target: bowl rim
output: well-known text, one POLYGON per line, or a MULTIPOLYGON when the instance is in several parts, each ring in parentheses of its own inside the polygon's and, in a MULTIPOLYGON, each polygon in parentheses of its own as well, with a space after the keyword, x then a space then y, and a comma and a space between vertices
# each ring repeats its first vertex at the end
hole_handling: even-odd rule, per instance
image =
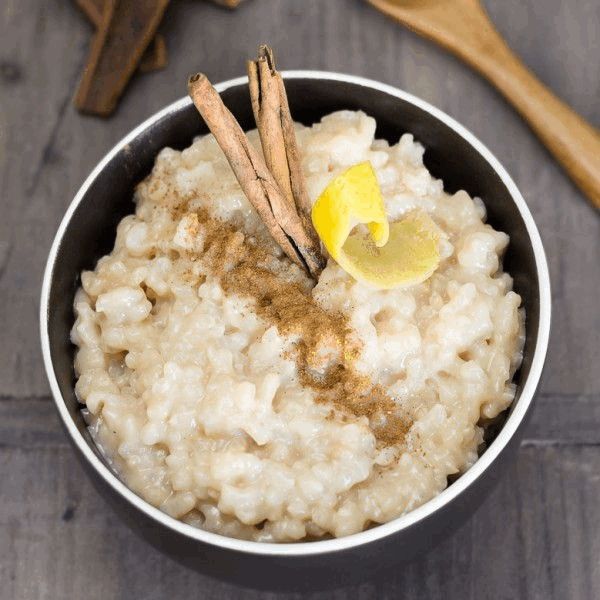
MULTIPOLYGON (((335 72, 315 70, 291 70, 282 72, 283 78, 340 81, 378 90, 417 106, 452 129, 469 143, 492 167, 506 186, 524 221, 533 249, 539 284, 540 309, 537 340, 529 374, 524 384, 517 404, 494 441, 473 466, 442 492, 419 507, 393 520, 358 533, 343 537, 318 541, 287 543, 258 542, 232 538, 200 529, 171 517, 147 502, 128 488, 94 452, 76 426, 69 413, 55 376, 50 350, 50 341, 48 327, 49 296, 53 272, 60 243, 73 214, 93 182, 110 160, 135 138, 160 119, 191 104, 190 97, 181 98, 155 113, 123 137, 100 161, 86 179, 75 195, 62 219, 50 249, 43 277, 40 307, 40 330, 43 359, 54 402, 64 425, 74 444, 104 481, 120 496, 152 520, 188 538, 210 545, 247 554, 267 556, 309 556, 346 550, 380 540, 422 521, 459 496, 488 469, 508 444, 523 421, 529 409, 540 379, 547 352, 551 317, 551 292, 547 261, 539 232, 527 205, 513 180, 495 156, 474 134, 443 111, 423 100, 396 87, 363 77, 335 72)), ((242 76, 219 83, 214 87, 221 93, 230 88, 248 82, 247 76, 242 76)))

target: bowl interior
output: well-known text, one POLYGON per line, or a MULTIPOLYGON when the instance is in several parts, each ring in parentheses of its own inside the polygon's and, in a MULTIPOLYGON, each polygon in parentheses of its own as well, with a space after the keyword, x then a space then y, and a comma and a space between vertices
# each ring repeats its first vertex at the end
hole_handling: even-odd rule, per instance
MULTIPOLYGON (((490 163, 459 133, 423 108, 383 90, 324 76, 320 78, 296 77, 285 80, 293 118, 308 125, 333 111, 343 109, 362 110, 377 119, 377 136, 395 144, 403 133, 409 132, 426 147, 425 164, 435 177, 443 179, 446 191, 453 192, 462 189, 484 200, 488 213, 488 222, 497 229, 507 232, 511 239, 503 267, 514 277, 514 288, 522 296, 527 316, 523 364, 515 378, 518 389, 514 407, 519 401, 520 391, 529 374, 537 341, 540 316, 540 300, 538 274, 531 240, 523 218, 506 185, 490 163)), ((51 361, 62 397, 74 422, 94 452, 100 456, 86 429, 74 391, 73 348, 70 342, 70 330, 74 320, 72 303, 82 269, 91 269, 102 255, 110 251, 114 243, 117 224, 123 216, 134 211, 132 196, 135 185, 150 172, 156 154, 165 146, 182 149, 190 144, 194 136, 208 131, 192 104, 179 104, 177 108, 162 114, 120 148, 89 183, 64 230, 52 268, 48 292, 47 325, 51 361)), ((223 100, 245 129, 254 128, 254 122, 246 83, 236 83, 222 92, 223 100)))

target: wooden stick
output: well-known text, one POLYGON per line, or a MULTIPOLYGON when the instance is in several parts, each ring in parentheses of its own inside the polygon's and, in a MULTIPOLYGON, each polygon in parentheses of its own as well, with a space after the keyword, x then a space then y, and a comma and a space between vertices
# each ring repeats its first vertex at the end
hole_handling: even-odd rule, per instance
MULTIPOLYGON (((168 60, 167 50, 164 37, 157 33, 150 45, 143 54, 139 67, 139 71, 144 73, 162 69, 166 67, 168 60)), ((102 20, 102 15, 104 10, 105 0, 76 0, 76 3, 87 18, 94 26, 97 30, 99 28, 102 20)))
POLYGON ((153 38, 170 0, 105 0, 105 6, 98 32, 92 44, 90 54, 75 100, 76 107, 82 112, 106 116, 113 111, 131 76, 140 62, 143 54, 153 38))
POLYGON ((297 143, 294 125, 291 115, 282 77, 276 69, 273 53, 270 47, 261 44, 257 61, 248 61, 247 66, 251 99, 255 119, 259 132, 266 163, 280 187, 303 220, 304 226, 314 245, 319 246, 319 240, 312 224, 311 215, 312 205, 306 189, 301 167, 300 155, 297 143))
POLYGON ((188 91, 195 105, 226 156, 244 192, 262 219, 272 236, 291 260, 305 269, 316 278, 322 269, 320 255, 315 253, 311 240, 307 236, 302 222, 295 210, 291 210, 285 196, 280 189, 259 153, 250 143, 234 116, 225 106, 220 96, 205 75, 198 73, 189 78, 188 91))
POLYGON ((240 4, 241 0, 210 0, 214 3, 227 8, 232 9, 236 8, 240 4))

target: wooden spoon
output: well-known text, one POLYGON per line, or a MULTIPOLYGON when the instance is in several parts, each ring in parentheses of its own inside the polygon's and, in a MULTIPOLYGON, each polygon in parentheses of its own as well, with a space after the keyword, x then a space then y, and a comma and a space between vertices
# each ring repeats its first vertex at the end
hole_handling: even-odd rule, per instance
POLYGON ((580 189, 596 207, 600 209, 600 132, 587 122, 557 97, 535 77, 511 50, 495 28, 478 0, 366 0, 373 6, 417 33, 438 43, 458 56, 478 71, 492 83, 518 111, 580 189))

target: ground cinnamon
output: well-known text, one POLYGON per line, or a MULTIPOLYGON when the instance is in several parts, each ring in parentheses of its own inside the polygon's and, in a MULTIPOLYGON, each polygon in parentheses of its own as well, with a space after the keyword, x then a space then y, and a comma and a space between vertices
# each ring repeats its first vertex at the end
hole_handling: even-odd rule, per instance
MULTIPOLYGON (((255 238, 248 237, 232 225, 218 221, 202 211, 189 222, 195 228, 202 223, 205 240, 203 262, 218 277, 225 292, 253 299, 256 313, 277 328, 281 334, 293 336, 296 344, 291 354, 296 362, 300 383, 315 390, 317 402, 327 402, 343 413, 367 418, 379 443, 388 446, 402 442, 410 424, 400 413, 397 404, 380 385, 374 385, 368 377, 359 373, 353 365, 360 348, 345 315, 326 311, 312 297, 312 281, 289 278, 289 269, 255 238)), ((227 158, 242 189, 262 219, 269 232, 291 261, 304 268, 316 280, 324 265, 318 241, 307 223, 310 213, 310 202, 305 192, 293 125, 282 80, 275 69, 272 51, 262 45, 257 61, 248 64, 251 99, 265 158, 252 146, 235 118, 223 103, 218 93, 202 73, 189 78, 188 89, 192 100, 227 158)))
POLYGON ((343 314, 324 310, 313 298, 309 281, 289 281, 276 271, 282 266, 263 244, 229 224, 212 217, 205 211, 200 211, 191 223, 202 227, 205 238, 205 250, 202 259, 211 272, 218 277, 225 293, 250 298, 254 301, 254 311, 269 323, 276 326, 280 334, 293 336, 297 340, 290 355, 296 362, 300 383, 315 391, 316 402, 330 403, 343 414, 354 417, 367 417, 377 440, 383 446, 397 445, 403 441, 411 423, 400 411, 396 403, 381 385, 374 385, 369 377, 358 372, 352 364, 360 351, 360 342, 356 340, 347 318, 343 314), (324 359, 323 349, 328 353, 324 359))

